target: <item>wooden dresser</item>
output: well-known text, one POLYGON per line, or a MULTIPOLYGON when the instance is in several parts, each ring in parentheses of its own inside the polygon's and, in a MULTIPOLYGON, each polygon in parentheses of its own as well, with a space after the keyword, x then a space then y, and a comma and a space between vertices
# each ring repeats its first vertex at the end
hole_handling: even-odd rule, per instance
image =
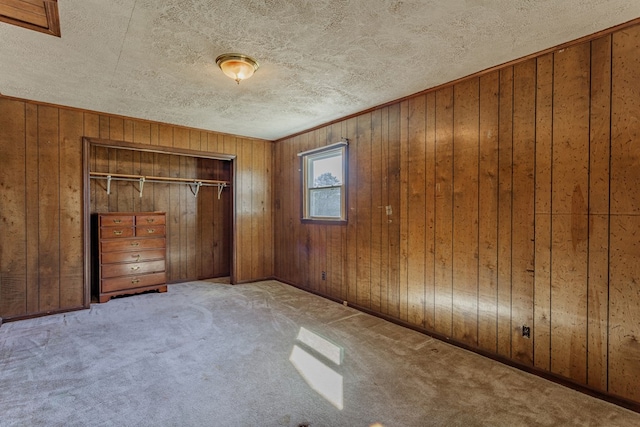
POLYGON ((100 303, 107 302, 112 296, 137 293, 150 290, 156 290, 160 292, 167 292, 165 267, 166 247, 165 235, 166 217, 165 212, 145 212, 143 213, 106 213, 96 214, 94 222, 95 230, 94 234, 97 238, 94 261, 97 268, 94 276, 97 283, 97 295, 100 303))

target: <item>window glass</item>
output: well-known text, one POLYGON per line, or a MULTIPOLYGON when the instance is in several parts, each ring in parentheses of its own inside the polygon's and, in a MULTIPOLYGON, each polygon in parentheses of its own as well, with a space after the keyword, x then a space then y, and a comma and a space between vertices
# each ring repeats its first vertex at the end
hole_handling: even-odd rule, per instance
POLYGON ((303 219, 314 220, 334 220, 342 221, 346 220, 346 193, 345 189, 346 161, 346 145, 341 145, 340 147, 302 155, 304 181, 303 186, 303 219))

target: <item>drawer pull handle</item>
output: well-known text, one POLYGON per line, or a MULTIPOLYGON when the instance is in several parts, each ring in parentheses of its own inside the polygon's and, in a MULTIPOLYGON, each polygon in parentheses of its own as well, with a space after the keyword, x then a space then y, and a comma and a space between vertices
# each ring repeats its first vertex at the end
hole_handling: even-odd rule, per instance
POLYGON ((149 223, 153 223, 155 221, 154 218, 147 218, 147 222, 149 223))
POLYGON ((147 232, 150 234, 155 232, 155 229, 147 229, 147 232))
POLYGON ((140 258, 140 254, 136 254, 134 255, 130 255, 135 258, 136 258, 136 260, 137 262, 140 258))
POLYGON ((133 284, 139 283, 140 280, 138 279, 132 279, 131 282, 133 284))
POLYGON ((134 266, 130 268, 132 269, 130 270, 135 271, 140 269, 140 266, 134 266))
POLYGON ((119 224, 123 221, 120 219, 113 219, 113 222, 117 224, 119 224))
POLYGON ((112 232, 115 234, 113 235, 122 235, 123 233, 123 231, 121 230, 116 230, 112 232))
POLYGON ((131 246, 139 246, 139 242, 131 242, 131 246))

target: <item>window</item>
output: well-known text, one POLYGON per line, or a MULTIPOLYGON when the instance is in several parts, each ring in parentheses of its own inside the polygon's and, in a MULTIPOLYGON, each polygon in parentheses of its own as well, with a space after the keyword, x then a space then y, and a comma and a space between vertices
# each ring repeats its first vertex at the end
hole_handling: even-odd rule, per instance
POLYGON ((302 164, 303 198, 303 220, 326 221, 346 221, 346 154, 347 142, 341 142, 323 148, 300 153, 302 164))

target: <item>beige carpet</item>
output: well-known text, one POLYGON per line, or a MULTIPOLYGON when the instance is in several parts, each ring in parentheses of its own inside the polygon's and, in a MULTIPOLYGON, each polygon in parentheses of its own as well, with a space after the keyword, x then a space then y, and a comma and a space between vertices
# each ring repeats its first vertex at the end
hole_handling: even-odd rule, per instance
POLYGON ((393 324, 274 281, 234 286, 202 281, 170 286, 166 294, 152 293, 116 299, 88 310, 4 324, 0 329, 0 426, 295 426, 369 426, 376 423, 386 426, 640 426, 640 414, 606 403, 393 324))

